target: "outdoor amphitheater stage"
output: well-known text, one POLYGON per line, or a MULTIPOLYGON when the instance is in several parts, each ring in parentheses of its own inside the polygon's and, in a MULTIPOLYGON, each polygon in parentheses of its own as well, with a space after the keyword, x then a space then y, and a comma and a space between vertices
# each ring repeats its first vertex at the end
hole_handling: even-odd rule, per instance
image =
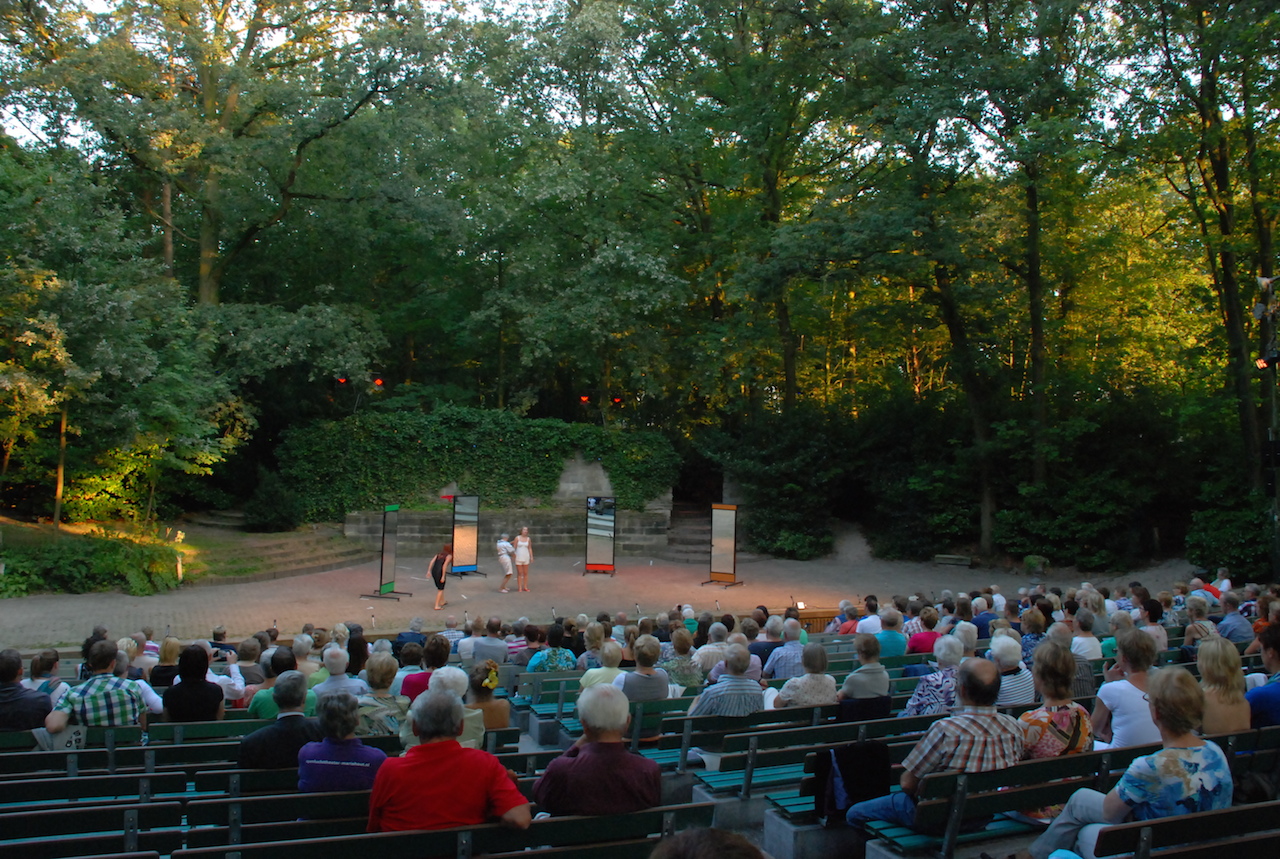
MULTIPOLYGON (((448 605, 443 611, 432 611, 435 591, 423 561, 399 569, 396 590, 413 594, 396 600, 361 598, 379 587, 377 562, 271 581, 212 585, 185 585, 175 591, 141 598, 118 593, 34 596, 0 600, 0 646, 28 650, 44 646, 78 646, 98 623, 106 626, 113 638, 150 626, 158 637, 168 632, 182 639, 205 638, 221 623, 233 640, 274 625, 288 636, 309 622, 327 628, 340 621, 362 622, 368 633, 400 631, 416 616, 424 617, 428 631, 443 627, 447 617, 498 616, 508 621, 523 617, 544 625, 557 616, 625 611, 631 619, 688 603, 698 610, 744 615, 760 604, 775 612, 802 601, 808 607, 835 608, 842 599, 921 593, 932 597, 945 588, 960 592, 996 583, 1007 596, 1029 583, 1019 571, 875 559, 857 530, 849 526, 838 533, 834 554, 811 562, 761 558, 738 564, 736 587, 702 583, 709 579, 707 564, 683 564, 646 557, 619 557, 616 574, 583 574, 583 557, 539 553, 530 568, 529 593, 499 593, 502 578, 495 559, 480 558, 480 568, 488 576, 449 577, 446 590, 448 605)), ((1109 586, 1137 579, 1156 592, 1194 573, 1186 561, 1172 560, 1144 570, 1083 576, 1070 568, 1051 572, 1044 581, 1049 585, 1075 586, 1083 579, 1109 586)))

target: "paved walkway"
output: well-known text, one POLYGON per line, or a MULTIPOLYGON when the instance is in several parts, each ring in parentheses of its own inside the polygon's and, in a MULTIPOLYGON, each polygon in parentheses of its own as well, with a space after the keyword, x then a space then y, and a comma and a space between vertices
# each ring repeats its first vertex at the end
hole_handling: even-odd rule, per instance
MULTIPOLYGON (((739 565, 739 586, 700 585, 707 577, 707 567, 639 557, 619 558, 617 575, 582 574, 582 557, 538 555, 530 571, 530 594, 500 594, 496 559, 480 565, 489 577, 449 578, 447 609, 433 613, 434 588, 423 569, 402 569, 396 587, 413 595, 398 601, 360 598, 375 589, 379 580, 376 563, 274 581, 207 587, 188 587, 146 598, 116 593, 34 596, 0 601, 0 646, 27 649, 45 646, 79 645, 97 623, 105 624, 114 638, 150 625, 159 637, 167 630, 183 639, 207 637, 214 626, 223 624, 234 639, 275 624, 289 634, 308 622, 328 627, 339 621, 360 621, 368 629, 401 629, 416 615, 424 616, 430 629, 443 626, 444 616, 498 615, 508 620, 523 616, 544 624, 555 615, 624 611, 650 615, 681 603, 743 615, 761 603, 776 611, 798 599, 812 606, 831 606, 872 593, 882 597, 899 593, 935 594, 944 588, 967 590, 995 583, 1008 595, 1028 583, 1019 573, 874 559, 858 531, 850 527, 838 534, 837 551, 828 558, 806 562, 764 559, 739 565)), ((1084 577, 1096 584, 1116 584, 1138 579, 1155 592, 1191 575, 1193 567, 1184 561, 1170 561, 1143 571, 1084 577)), ((1047 584, 1077 585, 1082 577, 1070 569, 1048 575, 1047 584)))

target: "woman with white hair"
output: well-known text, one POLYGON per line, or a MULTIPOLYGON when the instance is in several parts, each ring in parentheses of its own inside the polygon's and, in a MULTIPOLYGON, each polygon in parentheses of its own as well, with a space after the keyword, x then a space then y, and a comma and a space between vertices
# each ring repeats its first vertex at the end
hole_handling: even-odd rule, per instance
POLYGON ((911 698, 903 711, 903 715, 923 715, 949 712, 956 700, 956 678, 963 653, 964 646, 956 635, 944 635, 935 642, 934 653, 939 671, 921 677, 911 698))
POLYGON ((378 769, 386 758, 386 754, 375 747, 366 745, 356 737, 355 731, 360 721, 357 699, 348 692, 339 692, 319 697, 316 714, 325 738, 321 742, 306 743, 298 753, 298 789, 302 792, 354 791, 371 789, 378 769))
MULTIPOLYGON (((467 674, 460 669, 452 666, 438 668, 430 675, 430 690, 434 692, 442 689, 455 694, 460 700, 464 700, 470 686, 467 674)), ((483 749, 484 729, 484 715, 481 710, 464 707, 464 731, 457 741, 465 748, 483 749)), ((419 743, 419 739, 412 730, 412 719, 407 719, 400 726, 400 736, 403 747, 407 749, 419 743)))

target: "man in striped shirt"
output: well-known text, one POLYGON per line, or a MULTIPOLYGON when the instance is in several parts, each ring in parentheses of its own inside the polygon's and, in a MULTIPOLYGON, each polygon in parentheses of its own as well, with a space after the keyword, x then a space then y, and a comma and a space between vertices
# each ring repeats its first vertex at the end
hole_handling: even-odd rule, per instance
POLYGON ((962 663, 957 678, 957 690, 961 706, 952 716, 934 723, 903 762, 904 771, 900 779, 901 791, 853 805, 846 815, 847 824, 856 828, 871 820, 883 820, 910 827, 914 822, 915 792, 924 776, 938 771, 989 772, 1012 766, 1021 759, 1024 747, 1023 723, 997 711, 994 705, 1000 690, 1001 676, 996 664, 984 659, 972 658, 962 663))
POLYGON ((762 711, 764 707, 762 687, 758 682, 744 676, 750 666, 751 655, 745 646, 737 644, 726 647, 724 662, 726 673, 714 684, 707 687, 694 701, 688 710, 691 716, 708 715, 745 716, 762 711))

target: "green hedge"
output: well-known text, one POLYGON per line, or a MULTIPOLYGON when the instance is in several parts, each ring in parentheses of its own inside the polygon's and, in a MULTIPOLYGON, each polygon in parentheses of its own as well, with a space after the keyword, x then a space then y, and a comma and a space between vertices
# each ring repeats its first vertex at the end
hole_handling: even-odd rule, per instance
POLYGON ((41 592, 84 593, 121 589, 134 596, 143 596, 177 587, 176 552, 170 545, 107 535, 81 536, 65 535, 39 545, 7 547, 4 551, 5 575, 0 578, 0 597, 14 597, 41 592))
POLYGON ((419 508, 439 502, 438 489, 456 480, 461 493, 480 495, 488 505, 520 504, 524 499, 548 500, 557 490, 564 463, 576 451, 601 462, 609 476, 619 508, 638 509, 673 486, 680 462, 670 443, 660 434, 644 431, 627 431, 546 419, 522 419, 508 412, 439 406, 431 412, 362 413, 343 420, 311 424, 287 433, 277 452, 283 484, 298 497, 306 521, 335 521, 350 511, 375 508, 392 503, 419 508))

